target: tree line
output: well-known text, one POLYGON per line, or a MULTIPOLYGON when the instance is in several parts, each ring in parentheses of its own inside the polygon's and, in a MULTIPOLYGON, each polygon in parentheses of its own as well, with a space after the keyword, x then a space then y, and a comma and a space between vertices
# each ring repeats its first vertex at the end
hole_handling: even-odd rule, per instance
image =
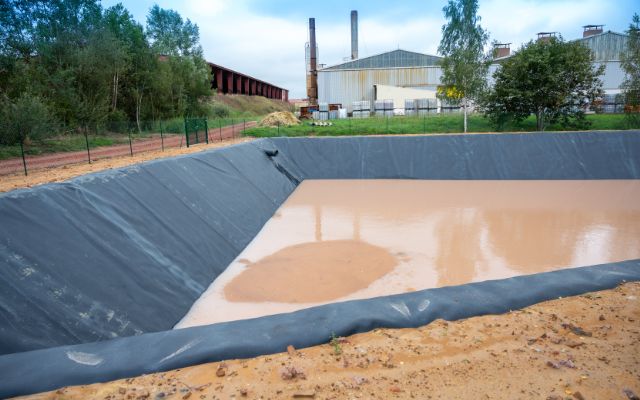
MULTIPOLYGON (((531 116, 535 116, 538 130, 543 131, 549 124, 558 123, 566 127, 585 128, 589 126, 584 112, 588 107, 597 110, 597 105, 604 95, 601 78, 605 69, 604 65, 596 65, 591 50, 578 41, 564 41, 561 36, 526 43, 510 57, 502 61, 492 76, 493 84, 488 83, 489 68, 494 59, 493 51, 485 52, 490 35, 480 24, 477 0, 449 0, 443 11, 447 22, 442 28, 442 38, 438 50, 444 56, 441 65, 443 71, 438 96, 444 100, 461 104, 464 114, 464 131, 467 132, 467 109, 471 103, 488 118, 500 130, 507 122, 518 123, 531 116)), ((627 49, 621 55, 621 65, 627 76, 621 86, 626 112, 630 127, 640 127, 640 17, 635 14, 629 27, 627 49)))
POLYGON ((198 26, 175 11, 154 6, 149 10, 145 26, 137 22, 121 3, 104 9, 98 0, 5 0, 0 3, 0 144, 15 144, 27 138, 36 139, 53 133, 52 125, 73 132, 85 132, 102 125, 135 122, 139 130, 141 121, 171 118, 187 115, 197 116, 208 113, 204 99, 211 94, 210 73, 200 46, 198 26))

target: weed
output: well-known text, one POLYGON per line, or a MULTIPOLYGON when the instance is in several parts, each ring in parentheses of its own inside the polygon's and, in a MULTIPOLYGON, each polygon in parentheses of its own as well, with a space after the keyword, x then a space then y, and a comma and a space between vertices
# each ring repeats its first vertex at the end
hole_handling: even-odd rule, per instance
POLYGON ((340 343, 340 338, 336 336, 334 332, 332 332, 330 343, 331 346, 333 346, 334 354, 335 355, 337 356, 342 354, 342 349, 340 343))

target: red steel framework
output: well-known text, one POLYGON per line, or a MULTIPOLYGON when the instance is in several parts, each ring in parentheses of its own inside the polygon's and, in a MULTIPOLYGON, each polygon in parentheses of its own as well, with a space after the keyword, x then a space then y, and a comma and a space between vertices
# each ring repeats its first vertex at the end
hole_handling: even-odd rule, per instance
POLYGON ((289 91, 266 82, 213 63, 207 62, 211 69, 212 79, 212 88, 217 90, 218 93, 229 94, 256 95, 284 101, 288 101, 289 91))

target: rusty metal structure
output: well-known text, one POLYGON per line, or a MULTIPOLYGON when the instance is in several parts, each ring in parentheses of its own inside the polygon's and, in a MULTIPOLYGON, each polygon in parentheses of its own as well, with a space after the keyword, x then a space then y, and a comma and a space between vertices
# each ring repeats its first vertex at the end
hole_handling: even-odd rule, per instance
POLYGON ((211 62, 207 62, 211 69, 212 78, 211 87, 221 94, 238 94, 254 96, 263 96, 267 98, 285 101, 288 101, 289 91, 285 89, 247 75, 219 65, 211 62))
POLYGON ((309 28, 310 40, 307 49, 308 58, 307 69, 307 94, 309 105, 317 105, 318 99, 317 67, 317 48, 315 26, 315 18, 309 18, 309 28))

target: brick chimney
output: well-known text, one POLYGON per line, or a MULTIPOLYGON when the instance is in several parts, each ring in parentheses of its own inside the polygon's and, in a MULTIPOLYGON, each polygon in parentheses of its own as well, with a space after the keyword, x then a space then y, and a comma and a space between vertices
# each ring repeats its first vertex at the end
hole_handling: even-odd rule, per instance
POLYGON ((510 44, 512 43, 496 43, 494 47, 494 58, 500 58, 510 56, 510 44))
POLYGON ((603 26, 605 25, 587 25, 583 26, 583 38, 603 33, 603 26))
POLYGON ((557 32, 538 32, 537 35, 537 40, 540 41, 548 41, 552 38, 555 38, 557 32))

